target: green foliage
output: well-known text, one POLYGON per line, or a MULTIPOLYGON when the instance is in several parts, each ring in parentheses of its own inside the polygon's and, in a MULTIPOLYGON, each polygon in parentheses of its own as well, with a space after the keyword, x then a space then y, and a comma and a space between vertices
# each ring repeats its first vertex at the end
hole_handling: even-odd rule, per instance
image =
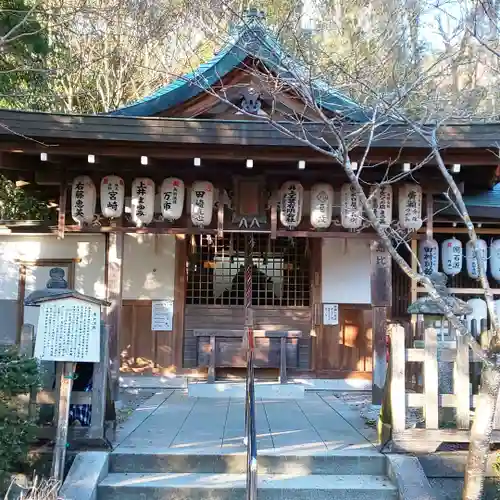
POLYGON ((48 81, 45 60, 49 50, 49 44, 43 27, 39 19, 41 13, 30 5, 30 0, 0 0, 0 37, 5 38, 0 44, 0 105, 4 107, 30 109, 43 107, 48 81))
POLYGON ((29 194, 23 189, 15 185, 17 184, 0 174, 0 220, 41 220, 49 216, 50 212, 46 202, 40 200, 34 196, 29 194))
POLYGON ((20 355, 16 349, 7 349, 0 352, 0 481, 3 487, 7 486, 10 472, 18 471, 26 464, 29 448, 34 439, 36 426, 35 421, 28 418, 25 410, 17 396, 29 393, 32 387, 39 387, 39 372, 37 363, 35 359, 20 355))

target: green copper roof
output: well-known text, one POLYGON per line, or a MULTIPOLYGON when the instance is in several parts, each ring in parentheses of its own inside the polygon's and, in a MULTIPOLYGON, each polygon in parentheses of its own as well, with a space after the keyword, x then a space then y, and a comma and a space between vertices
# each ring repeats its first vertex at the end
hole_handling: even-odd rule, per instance
MULTIPOLYGON (((140 100, 113 111, 108 114, 126 116, 151 116, 159 114, 196 96, 219 81, 223 77, 242 64, 247 57, 252 57, 261 61, 273 73, 293 87, 299 78, 304 82, 310 79, 309 71, 286 53, 277 39, 264 24, 256 11, 251 11, 234 31, 225 46, 209 61, 199 66, 197 70, 173 81, 140 100)), ((355 122, 364 122, 369 119, 367 111, 321 79, 313 78, 312 87, 317 104, 330 111, 342 114, 345 118, 355 122)))

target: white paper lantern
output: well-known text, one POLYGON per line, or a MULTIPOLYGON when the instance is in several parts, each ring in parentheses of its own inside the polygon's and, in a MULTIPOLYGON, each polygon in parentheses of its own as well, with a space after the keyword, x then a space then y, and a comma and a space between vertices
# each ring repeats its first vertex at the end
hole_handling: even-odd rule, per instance
POLYGON ((310 219, 312 227, 316 229, 326 229, 331 225, 334 200, 334 191, 331 185, 323 183, 319 183, 314 185, 311 189, 310 194, 310 219))
POLYGON ((198 227, 205 227, 210 225, 212 220, 214 205, 214 188, 213 184, 207 181, 195 181, 191 187, 191 219, 193 224, 198 227))
POLYGON ((455 276, 461 272, 463 261, 463 249, 461 241, 455 238, 447 239, 442 242, 441 249, 442 266, 444 273, 451 276, 455 276))
POLYGON ((489 257, 490 271, 492 276, 496 281, 500 281, 500 239, 496 239, 491 243, 490 248, 490 259, 489 257))
POLYGON ((137 178, 132 182, 131 199, 131 205, 132 221, 139 227, 146 225, 152 222, 154 214, 155 190, 155 184, 150 178, 137 178))
POLYGON ((96 188, 91 178, 87 176, 78 176, 73 180, 71 197, 72 217, 74 221, 80 224, 85 223, 90 223, 93 221, 96 207, 96 188))
POLYGON ((478 298, 474 298, 467 301, 467 302, 472 308, 472 313, 466 316, 467 326, 470 333, 472 326, 472 320, 476 320, 477 329, 475 333, 481 333, 481 322, 488 319, 487 305, 484 299, 478 298))
POLYGON ((304 191, 300 182, 292 181, 287 181, 282 186, 280 190, 280 221, 282 225, 290 229, 295 228, 300 224, 302 217, 304 191))
MULTIPOLYGON (((476 279, 480 277, 478 262, 475 256, 473 243, 470 240, 466 245, 466 258, 467 272, 471 278, 476 279)), ((488 250, 486 241, 482 239, 478 239, 477 243, 478 249, 482 257, 485 273, 487 269, 487 256, 488 250)))
POLYGON ((341 189, 341 223, 344 228, 355 229, 362 227, 362 206, 361 201, 357 195, 356 188, 352 185, 346 182, 341 189))
POLYGON ((404 228, 417 231, 422 225, 422 190, 419 185, 407 183, 403 185, 399 188, 399 217, 400 225, 404 228))
POLYGON ((125 185, 123 180, 121 177, 114 175, 110 175, 103 178, 100 185, 100 202, 102 215, 106 218, 120 218, 123 212, 125 194, 125 185))
POLYGON ((370 190, 370 195, 369 200, 372 208, 379 222, 382 227, 390 227, 392 220, 393 198, 393 191, 391 185, 381 185, 379 186, 372 186, 370 190))
POLYGON ((439 264, 439 245, 437 241, 433 239, 427 239, 420 242, 419 247, 419 260, 424 274, 429 275, 438 272, 439 264))
POLYGON ((171 177, 164 180, 161 187, 161 198, 162 214, 165 219, 172 221, 179 219, 182 215, 185 197, 185 187, 184 182, 180 179, 171 177))

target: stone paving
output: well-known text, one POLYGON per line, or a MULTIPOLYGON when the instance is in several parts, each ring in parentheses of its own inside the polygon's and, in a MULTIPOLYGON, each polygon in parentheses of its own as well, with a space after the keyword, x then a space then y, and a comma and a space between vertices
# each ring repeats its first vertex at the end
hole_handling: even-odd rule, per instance
MULTIPOLYGON (((218 454, 245 452, 242 441, 244 433, 244 399, 219 399, 189 398, 184 390, 163 390, 134 412, 133 416, 119 428, 115 444, 115 451, 131 451, 135 449, 144 453, 218 454)), ((349 406, 328 392, 306 392, 305 397, 299 400, 269 400, 257 399, 256 404, 256 426, 259 453, 272 454, 316 455, 363 450, 367 453, 378 453, 375 446, 376 432, 373 428, 367 427, 356 409, 349 406)))

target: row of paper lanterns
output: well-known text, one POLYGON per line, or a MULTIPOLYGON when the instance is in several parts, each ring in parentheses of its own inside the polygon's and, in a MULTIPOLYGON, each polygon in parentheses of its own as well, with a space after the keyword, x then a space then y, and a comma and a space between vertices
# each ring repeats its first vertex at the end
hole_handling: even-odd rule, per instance
MULTIPOLYGON (((441 252, 442 268, 444 273, 451 276, 457 275, 462 271, 463 261, 463 247, 461 241, 454 237, 446 240, 441 243, 441 252)), ((491 275, 495 280, 500 281, 500 239, 494 240, 489 247, 484 239, 477 240, 477 246, 483 261, 485 273, 487 271, 488 262, 491 275)), ((429 275, 439 270, 439 245, 437 241, 433 239, 427 239, 420 242, 419 249, 419 260, 421 264, 423 273, 429 275)), ((478 261, 475 256, 473 243, 470 241, 466 244, 465 255, 467 272, 470 278, 478 279, 480 275, 478 261)))
MULTIPOLYGON (((149 224, 153 221, 156 190, 155 184, 150 178, 135 178, 131 185, 131 214, 133 222, 140 226, 149 224)), ((97 196, 95 184, 89 176, 80 176, 74 179, 72 186, 72 217, 78 223, 90 223, 94 217, 97 196)), ((297 227, 302 219, 304 196, 304 188, 298 181, 288 181, 283 184, 280 190, 280 222, 286 227, 292 229, 297 227)), ((205 181, 196 181, 191 185, 190 192, 191 218, 194 225, 203 227, 211 224, 215 200, 215 189, 212 183, 205 181)), ((330 184, 318 183, 311 188, 310 199, 310 218, 312 227, 316 229, 326 229, 331 225, 334 202, 334 189, 330 184)), ((422 225, 422 191, 419 185, 405 184, 399 188, 399 220, 402 227, 412 230, 418 230, 422 225)), ((102 178, 100 186, 100 201, 102 215, 107 218, 119 218, 123 213, 125 198, 125 183, 119 176, 111 175, 102 178)), ((162 217, 172 221, 179 219, 182 215, 185 199, 185 183, 180 179, 171 176, 162 182, 160 189, 162 217)), ((362 205, 354 186, 345 183, 341 189, 341 223, 344 228, 357 229, 362 226, 362 205)), ((368 197, 381 226, 387 227, 392 223, 393 200, 392 186, 373 186, 368 197)))

